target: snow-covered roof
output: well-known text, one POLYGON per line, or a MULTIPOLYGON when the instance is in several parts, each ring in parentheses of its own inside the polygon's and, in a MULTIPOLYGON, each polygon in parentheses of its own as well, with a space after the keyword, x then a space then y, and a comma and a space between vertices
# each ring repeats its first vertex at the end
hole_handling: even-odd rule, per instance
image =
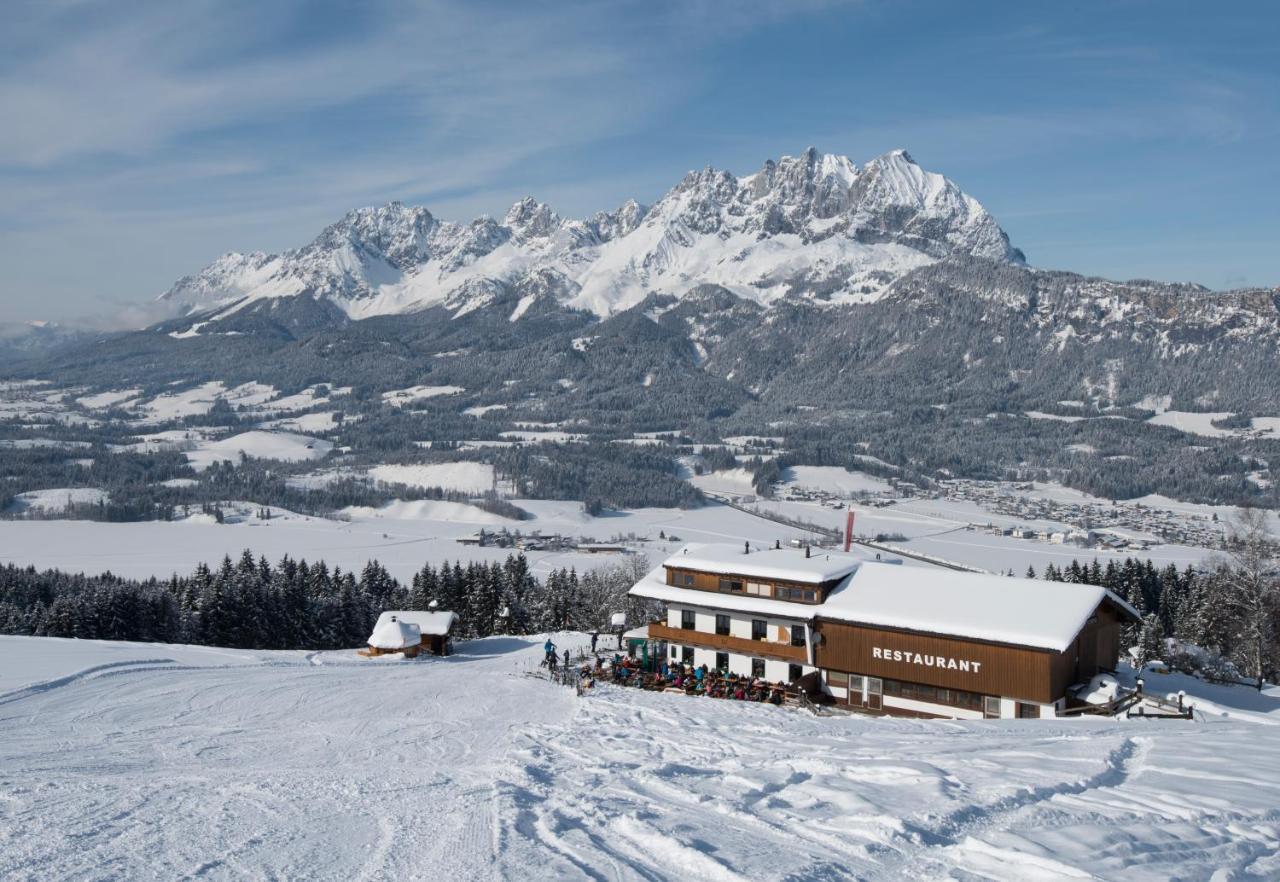
POLYGON ((648 626, 644 625, 627 631, 623 635, 624 639, 633 640, 643 640, 648 639, 648 626))
POLYGON ((820 618, 903 629, 1061 651, 1067 648, 1105 598, 1137 616, 1130 606, 1103 587, 932 569, 908 568, 867 561, 833 591, 817 611, 820 618))
POLYGON ((418 627, 422 635, 435 636, 446 636, 458 619, 458 615, 450 611, 385 611, 379 617, 376 627, 380 627, 394 618, 401 622, 410 623, 418 627))
POLYGON ((666 585, 665 567, 659 567, 648 574, 629 591, 634 596, 690 606, 696 606, 804 621, 812 620, 819 606, 815 604, 805 604, 744 595, 708 592, 666 585))
POLYGON ((409 622, 380 618, 368 642, 369 646, 379 649, 399 650, 418 645, 421 641, 421 631, 417 625, 409 622))
POLYGON ((664 566, 697 570, 706 572, 812 584, 819 584, 840 579, 854 570, 862 559, 856 555, 816 549, 806 558, 804 549, 789 548, 754 551, 747 555, 742 545, 718 544, 691 544, 665 561, 664 566))

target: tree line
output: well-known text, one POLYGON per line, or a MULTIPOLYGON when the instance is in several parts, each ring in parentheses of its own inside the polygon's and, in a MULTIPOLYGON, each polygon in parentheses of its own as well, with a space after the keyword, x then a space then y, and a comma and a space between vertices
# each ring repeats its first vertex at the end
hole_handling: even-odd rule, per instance
MULTIPOLYGON (((1043 579, 1103 586, 1133 606, 1142 617, 1142 622, 1124 627, 1121 645, 1135 648, 1139 665, 1156 658, 1186 672, 1224 680, 1251 679, 1257 686, 1280 675, 1280 545, 1271 533, 1262 509, 1244 509, 1229 531, 1226 552, 1198 568, 1169 566, 1157 571, 1151 562, 1128 558, 1122 563, 1073 564, 1060 568, 1049 563, 1042 575, 1043 579)), ((1025 575, 1035 578, 1034 568, 1025 575)))
POLYGON ((381 611, 442 609, 457 612, 461 620, 454 634, 464 639, 500 633, 527 634, 566 629, 607 630, 613 613, 627 611, 630 622, 646 621, 647 607, 626 594, 648 567, 642 556, 580 575, 573 570, 554 570, 543 582, 532 575, 525 555, 512 554, 502 562, 425 564, 406 586, 373 560, 358 573, 284 557, 275 566, 246 550, 234 562, 229 555, 214 569, 202 562, 189 576, 139 580, 107 574, 92 576, 8 565, 0 566, 0 633, 24 635, 194 644, 254 649, 327 649, 364 645, 381 611))

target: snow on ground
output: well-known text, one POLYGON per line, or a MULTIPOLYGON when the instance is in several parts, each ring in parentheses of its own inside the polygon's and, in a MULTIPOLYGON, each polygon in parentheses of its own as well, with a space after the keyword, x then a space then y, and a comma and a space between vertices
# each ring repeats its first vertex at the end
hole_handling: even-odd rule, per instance
POLYGON ((143 390, 135 389, 108 391, 75 399, 79 405, 91 410, 99 410, 125 404, 140 395, 143 390))
POLYGON ((271 430, 284 430, 305 433, 323 433, 333 431, 341 425, 337 420, 338 413, 334 411, 323 411, 296 416, 279 418, 261 423, 259 428, 271 430))
POLYGON ((585 436, 579 434, 553 430, 522 430, 520 431, 508 431, 500 432, 500 437, 510 440, 532 443, 548 442, 553 443, 569 443, 582 440, 585 436))
POLYGON ((782 480, 785 484, 801 489, 825 491, 837 495, 849 495, 857 493, 870 493, 889 492, 893 489, 886 481, 860 472, 855 472, 839 467, 817 466, 794 466, 783 470, 782 480))
MULTIPOLYGON (((424 563, 460 560, 503 561, 511 552, 507 548, 464 546, 455 540, 476 533, 476 522, 361 516, 344 521, 301 516, 272 507, 273 519, 262 521, 251 516, 255 506, 245 505, 248 516, 222 525, 197 517, 177 522, 112 523, 77 521, 19 521, 0 523, 0 562, 96 573, 108 570, 122 576, 144 578, 190 572, 201 560, 215 565, 225 555, 237 556, 246 547, 274 562, 285 554, 359 571, 369 559, 378 559, 395 577, 407 583, 424 563)), ((762 546, 807 534, 720 505, 691 510, 645 509, 588 516, 579 502, 512 499, 513 503, 533 514, 533 519, 505 525, 529 533, 537 531, 608 541, 613 537, 632 534, 652 540, 643 547, 654 561, 676 551, 683 542, 751 541, 762 546), (661 532, 669 539, 658 541, 661 532)), ((576 567, 580 573, 615 561, 617 557, 563 552, 527 551, 533 570, 540 575, 562 567, 576 567)))
POLYGON ((382 393, 382 399, 389 404, 399 407, 435 397, 459 394, 466 391, 463 387, 448 385, 433 386, 429 385, 420 385, 404 389, 390 391, 382 393))
POLYGON ((492 404, 488 405, 467 407, 461 413, 472 416, 481 417, 490 412, 508 409, 508 405, 504 404, 492 404))
MULTIPOLYGON (((723 880, 880 879, 1184 879, 1275 878, 1280 870, 1280 742, 1268 728, 1238 719, 1205 723, 1092 720, 951 722, 858 717, 815 718, 806 711, 602 687, 583 695, 519 673, 536 665, 542 638, 494 638, 466 643, 449 659, 361 661, 350 652, 255 652, 0 636, 0 878, 104 878, 513 879, 723 880)), ((576 646, 581 637, 556 635, 561 646, 576 646)))
POLYGON ((686 479, 696 487, 705 492, 717 493, 733 495, 754 495, 756 491, 753 485, 753 474, 748 468, 728 469, 697 475, 691 475, 686 479))
POLYGON ((1208 437, 1231 437, 1241 434, 1238 430, 1217 428, 1211 424, 1215 421, 1224 419, 1232 415, 1230 412, 1191 412, 1167 410, 1149 418, 1147 422, 1154 425, 1169 426, 1185 433, 1208 437))
POLYGON ((9 509, 10 513, 35 512, 53 512, 64 511, 73 505, 105 503, 109 496, 99 488, 80 488, 52 488, 25 492, 16 495, 9 509))
POLYGON ((495 476, 493 466, 485 463, 469 462, 452 462, 448 463, 397 465, 381 465, 369 469, 368 476, 375 481, 424 488, 439 487, 466 493, 482 493, 495 488, 495 476))
POLYGON ((186 452, 187 459, 195 470, 204 470, 217 461, 238 461, 241 453, 252 458, 280 460, 292 462, 324 458, 333 447, 332 443, 321 439, 287 432, 270 432, 254 430, 215 441, 202 441, 192 450, 186 452))
POLYGON ((500 525, 514 528, 520 526, 517 522, 469 504, 437 500, 423 500, 409 501, 397 500, 378 508, 354 506, 342 510, 341 514, 352 519, 378 519, 439 521, 456 523, 500 525))
MULTIPOLYGON (((852 503, 848 507, 855 512, 854 535, 899 534, 907 539, 889 543, 898 548, 996 572, 1012 569, 1021 574, 1031 565, 1040 573, 1049 562, 1058 566, 1069 565, 1073 560, 1090 561, 1096 558, 1104 564, 1109 560, 1121 561, 1126 557, 1150 558, 1157 567, 1172 563, 1182 566, 1200 561, 1212 553, 1209 549, 1176 545, 1160 545, 1141 552, 1122 551, 1049 544, 965 529, 969 523, 1025 526, 1035 529, 1065 529, 1060 522, 999 515, 967 500, 912 499, 884 508, 852 503)), ((762 500, 752 506, 753 510, 777 514, 834 529, 844 529, 846 512, 827 509, 815 503, 778 500, 762 500)), ((1138 531, 1115 531, 1128 534, 1138 531)))

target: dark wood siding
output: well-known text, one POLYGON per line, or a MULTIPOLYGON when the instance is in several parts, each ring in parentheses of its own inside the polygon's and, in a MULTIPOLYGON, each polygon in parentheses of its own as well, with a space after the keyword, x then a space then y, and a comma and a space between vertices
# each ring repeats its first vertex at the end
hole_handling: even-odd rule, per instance
POLYGON ((650 639, 738 653, 751 656, 776 659, 796 663, 807 663, 806 647, 793 647, 786 643, 748 639, 688 629, 674 628, 658 623, 652 623, 648 626, 650 639))
MULTIPOLYGON (((666 567, 666 581, 668 585, 695 590, 721 593, 720 586, 721 579, 729 579, 742 582, 756 582, 774 586, 816 591, 815 599, 812 603, 821 603, 840 580, 832 581, 819 584, 788 581, 735 574, 718 574, 674 567, 666 567), (684 576, 693 576, 693 585, 685 585, 684 576)), ((770 595, 774 599, 784 600, 808 605, 808 602, 786 598, 780 598, 770 595)), ((751 596, 744 592, 731 592, 735 595, 751 596)))
POLYGON ((849 624, 824 621, 814 624, 823 639, 815 650, 815 661, 822 668, 919 683, 991 695, 1048 703, 1060 698, 1063 692, 1056 689, 1054 671, 1067 654, 849 624), (970 663, 970 671, 913 663, 917 654, 924 657, 963 660, 970 663), (875 657, 875 648, 912 654, 913 662, 888 660, 875 657))

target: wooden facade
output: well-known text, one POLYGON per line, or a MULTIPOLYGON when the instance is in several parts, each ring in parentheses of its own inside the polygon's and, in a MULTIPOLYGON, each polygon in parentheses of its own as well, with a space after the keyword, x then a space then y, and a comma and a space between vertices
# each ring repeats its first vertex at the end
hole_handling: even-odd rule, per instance
POLYGON ((814 632, 822 636, 815 647, 815 661, 819 668, 1046 704, 1061 698, 1071 684, 1089 679, 1101 670, 1115 669, 1119 651, 1120 616, 1112 605, 1104 601, 1065 652, 895 629, 824 620, 814 622, 814 632))
POLYGON ((666 566, 666 583, 671 586, 691 590, 738 596, 753 596, 746 586, 750 584, 769 586, 768 593, 753 595, 771 599, 779 599, 806 605, 822 603, 841 580, 833 580, 821 583, 810 583, 773 579, 737 574, 710 573, 691 569, 666 566), (735 582, 744 586, 742 591, 729 591, 721 587, 723 581, 735 582), (813 600, 808 600, 798 596, 791 596, 793 592, 813 592, 813 600))
POLYGON ((755 640, 688 629, 674 628, 662 623, 652 623, 648 626, 649 639, 666 641, 672 643, 741 654, 756 657, 767 658, 801 664, 807 663, 806 647, 795 647, 785 643, 762 640, 755 640))

